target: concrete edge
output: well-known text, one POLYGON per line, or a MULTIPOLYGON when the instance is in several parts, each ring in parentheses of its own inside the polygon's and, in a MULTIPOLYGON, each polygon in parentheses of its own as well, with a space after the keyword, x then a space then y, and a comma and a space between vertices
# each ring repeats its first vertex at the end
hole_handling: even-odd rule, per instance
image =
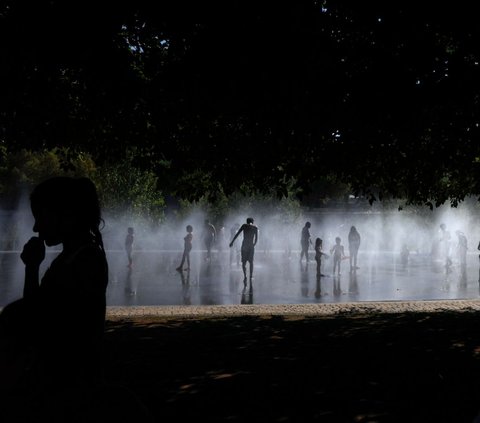
POLYGON ((414 312, 463 312, 480 311, 480 300, 433 300, 431 301, 399 301, 377 302, 330 303, 316 304, 284 304, 262 305, 223 305, 201 306, 111 306, 107 306, 107 319, 124 318, 169 317, 175 318, 186 317, 210 317, 269 316, 273 315, 286 316, 323 316, 345 314, 399 313, 414 312))

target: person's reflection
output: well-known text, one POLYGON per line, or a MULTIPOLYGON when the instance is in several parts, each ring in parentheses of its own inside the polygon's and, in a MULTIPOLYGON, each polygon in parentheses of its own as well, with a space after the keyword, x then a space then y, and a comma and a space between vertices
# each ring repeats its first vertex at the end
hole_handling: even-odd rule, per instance
POLYGON ((211 270, 212 270, 210 261, 205 261, 201 266, 199 276, 199 284, 201 285, 200 281, 209 284, 211 277, 211 270))
POLYGON ((128 295, 134 295, 136 294, 136 290, 134 288, 132 280, 132 267, 128 267, 127 270, 125 281, 125 293, 128 295))
POLYGON ((356 270, 353 270, 349 275, 349 293, 353 294, 357 294, 358 292, 357 274, 356 270))
POLYGON ((253 287, 251 283, 250 283, 249 287, 245 286, 242 292, 241 300, 241 304, 253 304, 253 287))
POLYGON ((304 269, 301 269, 301 295, 304 297, 308 297, 308 286, 309 282, 308 279, 308 264, 306 264, 304 269))
POLYGON ((462 264, 460 268, 459 287, 462 288, 466 288, 467 286, 467 279, 466 264, 462 264))
POLYGON ((191 305, 190 278, 190 270, 187 270, 187 272, 179 272, 181 276, 182 288, 183 301, 184 305, 191 305))
POLYGON ((322 296, 321 285, 321 279, 322 275, 319 273, 317 273, 316 278, 316 289, 314 295, 317 299, 321 297, 322 296))
POLYGON ((335 298, 339 298, 341 294, 340 276, 339 275, 337 276, 333 276, 333 294, 335 298))

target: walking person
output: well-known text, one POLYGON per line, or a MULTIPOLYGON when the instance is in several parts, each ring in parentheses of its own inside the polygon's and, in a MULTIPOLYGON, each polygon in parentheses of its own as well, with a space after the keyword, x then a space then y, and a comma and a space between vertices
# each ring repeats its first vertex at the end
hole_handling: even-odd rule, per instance
POLYGON ((184 248, 182 257, 180 265, 175 269, 178 271, 182 271, 183 266, 186 260, 187 266, 187 268, 183 269, 189 271, 190 269, 190 253, 192 249, 193 237, 193 228, 191 225, 187 225, 186 230, 187 234, 184 238, 184 248))
POLYGON ((302 229, 301 236, 301 244, 300 263, 305 255, 306 260, 307 264, 309 262, 309 258, 308 254, 309 250, 309 246, 312 244, 310 232, 311 223, 307 221, 302 229))
POLYGON ((351 228, 348 236, 349 250, 349 254, 350 272, 351 272, 360 268, 357 265, 357 261, 359 246, 360 248, 361 239, 360 235, 357 230, 355 226, 351 226, 351 228))
POLYGON ((244 282, 246 285, 247 278, 246 263, 249 262, 249 267, 250 281, 253 277, 254 263, 254 253, 255 247, 258 241, 258 228, 254 224, 254 219, 250 216, 243 225, 237 231, 229 245, 231 249, 233 245, 238 236, 243 232, 243 239, 241 247, 241 256, 242 268, 244 276, 244 282))

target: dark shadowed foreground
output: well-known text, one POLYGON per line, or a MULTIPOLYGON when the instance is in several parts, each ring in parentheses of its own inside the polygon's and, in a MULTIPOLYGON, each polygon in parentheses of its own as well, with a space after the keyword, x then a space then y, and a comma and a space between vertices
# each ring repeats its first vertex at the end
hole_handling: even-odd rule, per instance
POLYGON ((106 377, 109 382, 130 389, 149 410, 156 422, 196 422, 200 421, 261 422, 472 422, 480 409, 480 311, 447 312, 430 313, 410 312, 389 314, 344 313, 328 316, 300 316, 184 317, 142 317, 134 318, 110 317, 107 323, 106 346, 106 377))

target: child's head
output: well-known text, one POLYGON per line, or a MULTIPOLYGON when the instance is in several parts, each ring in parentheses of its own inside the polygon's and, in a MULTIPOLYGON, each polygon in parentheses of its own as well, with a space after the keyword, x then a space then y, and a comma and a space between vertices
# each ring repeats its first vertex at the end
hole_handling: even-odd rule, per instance
POLYGON ((341 242, 341 238, 340 237, 336 237, 335 240, 336 244, 340 244, 341 242))
POLYGON ((128 234, 133 235, 134 231, 134 228, 132 227, 128 227, 127 232, 128 230, 128 234))
POLYGON ((193 227, 191 225, 187 225, 186 227, 186 231, 189 233, 191 233, 193 231, 193 227))
POLYGON ((247 225, 248 224, 252 224, 254 223, 254 219, 252 217, 248 217, 246 220, 247 225))
POLYGON ((322 245, 322 239, 318 237, 317 237, 315 242, 315 246, 317 247, 321 247, 322 245))
POLYGON ((102 220, 96 187, 91 180, 87 178, 53 177, 37 185, 32 192, 30 197, 32 213, 35 219, 33 231, 39 233, 39 237, 43 239, 47 246, 58 245, 68 238, 78 236, 91 236, 99 245, 103 246, 99 229, 102 220))

